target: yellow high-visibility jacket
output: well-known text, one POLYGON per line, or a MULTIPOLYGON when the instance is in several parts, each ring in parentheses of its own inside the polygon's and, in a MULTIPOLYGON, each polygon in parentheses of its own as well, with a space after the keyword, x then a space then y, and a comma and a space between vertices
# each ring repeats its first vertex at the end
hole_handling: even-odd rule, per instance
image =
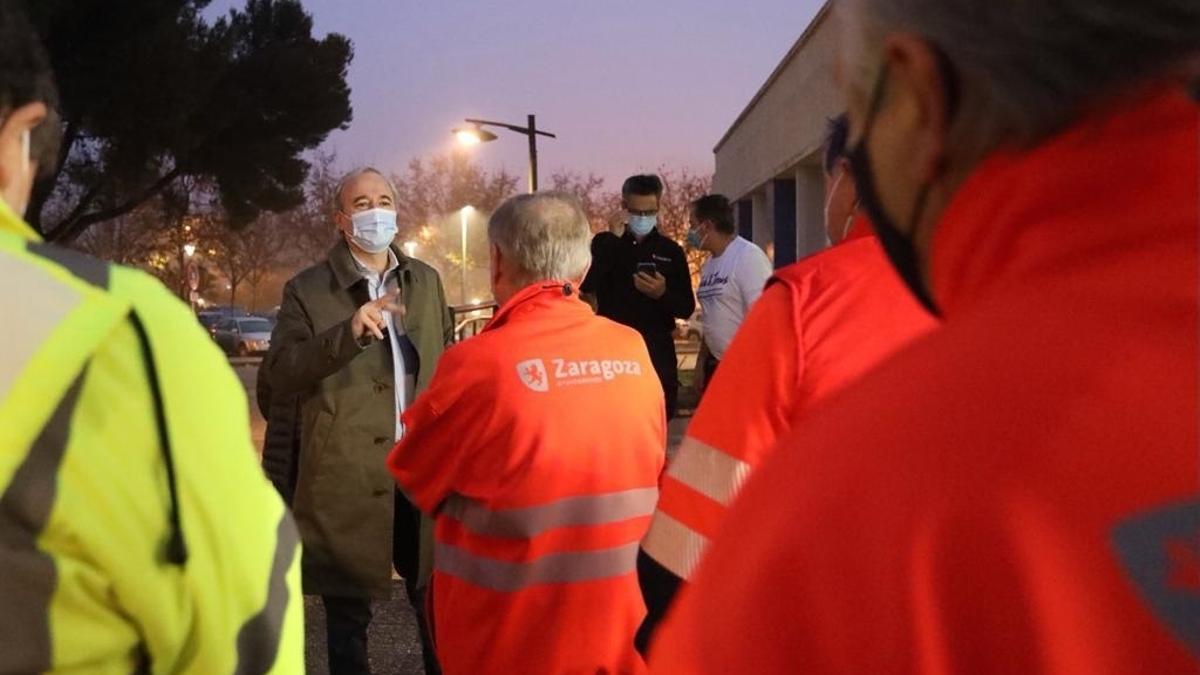
POLYGON ((258 466, 250 438, 245 394, 232 371, 184 305, 148 276, 41 243, 35 233, 0 200, 0 673, 67 672, 106 673, 302 673, 303 630, 296 531, 290 516, 258 466))

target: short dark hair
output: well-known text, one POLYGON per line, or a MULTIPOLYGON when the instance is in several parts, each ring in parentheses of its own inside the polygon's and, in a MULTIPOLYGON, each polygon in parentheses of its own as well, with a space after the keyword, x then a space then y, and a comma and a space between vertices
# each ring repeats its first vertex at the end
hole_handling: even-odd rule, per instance
POLYGON ((48 118, 33 131, 31 145, 34 161, 38 162, 40 172, 44 176, 52 172, 57 161, 61 136, 58 119, 59 98, 49 58, 36 31, 17 0, 0 0, 0 118, 7 116, 13 110, 32 103, 44 103, 49 110, 48 118))
POLYGON ((732 235, 735 231, 734 214, 732 205, 729 199, 723 195, 717 194, 708 194, 692 202, 692 213, 697 221, 710 221, 719 232, 732 235))
POLYGON ((825 143, 824 162, 824 169, 826 174, 832 174, 839 160, 846 157, 849 132, 849 125, 848 116, 844 113, 828 120, 825 143))
POLYGON ((661 198, 664 189, 662 180, 657 175, 649 174, 639 174, 627 178, 622 187, 622 197, 628 197, 632 195, 647 196, 652 195, 657 198, 661 198))

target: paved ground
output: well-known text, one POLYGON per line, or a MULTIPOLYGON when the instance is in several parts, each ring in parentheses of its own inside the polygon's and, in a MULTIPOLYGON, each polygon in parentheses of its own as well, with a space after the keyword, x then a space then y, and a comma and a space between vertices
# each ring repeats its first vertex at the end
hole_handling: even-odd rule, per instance
MULTIPOLYGON (((401 581, 397 579, 393 583, 391 599, 377 603, 368 638, 368 647, 372 671, 377 675, 422 675, 424 671, 421 659, 421 649, 415 621, 401 581)), ((307 674, 312 675, 328 675, 324 610, 318 597, 305 597, 307 674)), ((256 447, 261 450, 266 424, 255 403, 255 387, 259 363, 259 359, 232 359, 231 364, 246 389, 251 415, 252 436, 256 447)), ((680 375, 685 386, 681 387, 680 398, 681 416, 670 423, 668 455, 673 455, 686 429, 696 397, 690 386, 690 372, 685 372, 680 375)))

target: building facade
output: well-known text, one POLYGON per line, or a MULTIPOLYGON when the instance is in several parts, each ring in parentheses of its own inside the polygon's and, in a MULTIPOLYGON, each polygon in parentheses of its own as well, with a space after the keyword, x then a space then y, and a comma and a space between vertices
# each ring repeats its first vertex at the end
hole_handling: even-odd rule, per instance
POLYGON ((841 112, 840 95, 833 80, 836 31, 830 16, 830 2, 826 3, 715 148, 714 191, 725 195, 735 203, 739 233, 763 247, 771 256, 777 269, 823 248, 829 243, 822 225, 825 201, 822 147, 828 120, 841 112))

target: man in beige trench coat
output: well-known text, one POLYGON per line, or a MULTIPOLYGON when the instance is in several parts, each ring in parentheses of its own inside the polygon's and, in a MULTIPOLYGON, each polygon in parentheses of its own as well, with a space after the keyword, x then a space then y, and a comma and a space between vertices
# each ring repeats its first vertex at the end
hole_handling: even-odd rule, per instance
POLYGON ((396 193, 390 182, 375 169, 359 169, 344 177, 336 193, 335 219, 340 237, 326 260, 298 274, 287 283, 264 369, 274 396, 298 395, 300 403, 299 457, 266 457, 264 463, 297 462, 293 509, 304 542, 303 579, 305 593, 322 596, 326 610, 331 674, 368 673, 366 635, 371 616, 370 597, 387 597, 393 566, 403 576, 421 626, 427 672, 437 672, 420 601, 429 564, 421 565, 420 515, 396 489, 383 461, 403 432, 398 416, 430 381, 440 354, 453 337, 453 323, 440 278, 433 268, 402 253, 393 242, 396 232, 396 193))

